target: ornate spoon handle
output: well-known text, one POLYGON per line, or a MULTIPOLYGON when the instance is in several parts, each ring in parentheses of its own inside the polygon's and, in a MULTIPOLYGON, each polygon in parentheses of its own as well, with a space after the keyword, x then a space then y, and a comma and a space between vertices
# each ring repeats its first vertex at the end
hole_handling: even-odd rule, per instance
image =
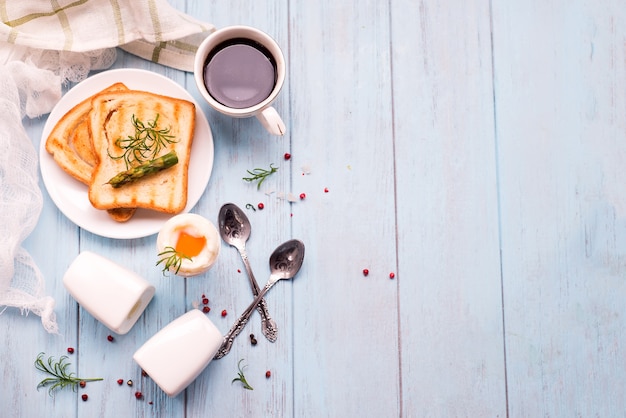
MULTIPOLYGON (((275 322, 271 317, 269 313, 265 299, 261 299, 256 309, 257 309, 261 317, 262 323, 262 334, 271 342, 275 342, 277 338, 277 326, 275 322)), ((239 251, 248 275, 248 276, 254 297, 258 296, 260 290, 251 268, 245 248, 241 248, 239 251)))
POLYGON ((213 359, 220 359, 226 355, 230 350, 233 344, 234 340, 244 328, 255 309, 269 289, 275 284, 277 280, 270 280, 260 292, 254 300, 242 314, 224 337, 222 344, 213 359))

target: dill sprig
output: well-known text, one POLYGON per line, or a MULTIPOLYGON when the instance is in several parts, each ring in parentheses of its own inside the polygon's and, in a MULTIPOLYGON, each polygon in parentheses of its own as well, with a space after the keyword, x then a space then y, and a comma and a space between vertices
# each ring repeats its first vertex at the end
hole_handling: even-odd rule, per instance
POLYGON ((243 388, 249 390, 253 390, 253 386, 252 388, 247 381, 245 376, 243 372, 243 370, 246 366, 244 364, 243 369, 240 365, 243 360, 244 359, 240 359, 238 363, 238 377, 234 378, 231 382, 231 384, 237 381, 241 382, 243 386, 243 388))
POLYGON ((49 386, 48 391, 51 396, 56 389, 62 389, 69 386, 75 391, 77 390, 77 385, 82 381, 86 382, 97 381, 102 381, 104 378, 82 378, 76 377, 74 373, 68 373, 67 369, 71 364, 67 362, 68 356, 61 356, 57 362, 52 356, 45 361, 43 352, 37 356, 35 363, 35 367, 41 371, 52 376, 44 379, 38 384, 37 389, 49 386))
POLYGON ((157 128, 159 118, 159 114, 152 120, 145 122, 141 121, 133 114, 131 117, 131 121, 135 129, 135 134, 124 138, 120 138, 115 141, 116 145, 123 150, 122 154, 117 156, 109 154, 112 159, 119 159, 123 158, 128 169, 135 165, 155 159, 163 148, 172 143, 178 142, 170 132, 170 128, 157 128))
POLYGON ((175 274, 178 274, 184 259, 192 261, 192 258, 184 254, 179 252, 174 248, 170 246, 168 246, 157 256, 161 257, 156 264, 157 266, 164 262, 163 273, 164 274, 169 271, 173 268, 175 269, 175 274))
POLYGON ((260 189, 261 184, 264 182, 267 177, 276 172, 278 168, 273 166, 273 162, 268 170, 261 168, 256 168, 252 170, 246 170, 250 177, 243 177, 243 180, 249 182, 258 181, 257 186, 257 190, 260 189))

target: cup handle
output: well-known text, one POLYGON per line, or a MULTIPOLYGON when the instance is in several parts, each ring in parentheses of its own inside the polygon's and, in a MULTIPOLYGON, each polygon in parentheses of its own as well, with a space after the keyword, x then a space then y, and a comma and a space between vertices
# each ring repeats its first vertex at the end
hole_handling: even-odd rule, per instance
POLYGON ((274 108, 270 106, 264 109, 260 112, 256 114, 257 119, 258 119, 270 134, 282 136, 286 132, 286 128, 284 123, 281 118, 277 112, 274 108))

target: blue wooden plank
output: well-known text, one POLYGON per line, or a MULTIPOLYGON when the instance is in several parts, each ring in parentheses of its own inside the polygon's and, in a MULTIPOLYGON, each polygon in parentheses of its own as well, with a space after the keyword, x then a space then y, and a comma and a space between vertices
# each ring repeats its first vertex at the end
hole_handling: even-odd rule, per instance
POLYGON ((494 51, 502 220, 504 295, 507 336, 507 365, 510 413, 517 416, 620 416, 626 407, 623 392, 623 325, 625 288, 623 284, 624 222, 622 181, 624 146, 624 24, 626 16, 622 3, 613 1, 597 3, 532 2, 521 4, 494 4, 494 51))
POLYGON ((393 1, 392 26, 394 122, 395 134, 399 304, 402 393, 402 412, 408 416, 507 416, 499 249, 496 153, 491 65, 490 2, 478 0, 447 5, 430 2, 393 1))
POLYGON ((291 89, 293 130, 291 147, 293 170, 291 187, 296 197, 305 192, 306 198, 293 204, 293 231, 308 245, 306 265, 303 277, 294 282, 294 416, 398 416, 400 409, 398 326, 398 282, 388 279, 389 271, 396 271, 394 188, 394 169, 390 53, 389 3, 368 1, 358 3, 322 1, 318 2, 292 2, 290 10, 293 22, 290 32, 291 89), (369 277, 363 276, 362 269, 370 269, 369 277))

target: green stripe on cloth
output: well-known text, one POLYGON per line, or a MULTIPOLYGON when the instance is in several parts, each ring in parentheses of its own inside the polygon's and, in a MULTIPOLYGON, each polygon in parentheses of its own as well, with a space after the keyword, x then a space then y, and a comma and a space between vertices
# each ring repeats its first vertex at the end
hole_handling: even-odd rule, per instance
POLYGON ((65 36, 65 41, 63 49, 66 50, 71 50, 73 42, 73 34, 70 27, 68 18, 63 8, 60 7, 57 0, 51 0, 51 4, 56 12, 55 14, 59 20, 62 29, 65 36))
MULTIPOLYGON (((166 66, 189 72, 193 71, 196 46, 193 45, 194 42, 181 42, 185 45, 190 45, 182 49, 173 47, 172 42, 163 43, 156 47, 154 43, 148 42, 144 40, 138 40, 120 46, 120 48, 130 53, 151 61, 159 63, 166 66)), ((198 40, 209 33, 195 35, 194 37, 198 40)))
POLYGON ((155 37, 156 44, 153 50, 151 61, 155 62, 159 62, 159 59, 161 51, 166 45, 166 43, 162 41, 161 30, 161 24, 158 13, 158 10, 154 1, 155 0, 149 0, 148 4, 149 6, 149 11, 155 37))
MULTIPOLYGON (((1 2, 0 0, 0 18, 2 22, 6 22, 8 20, 8 16, 6 8, 6 0, 2 0, 1 2)), ((15 43, 16 37, 17 39, 18 32, 15 28, 11 28, 7 38, 7 42, 10 43, 15 43)))
POLYGON ((16 19, 4 21, 4 24, 10 27, 14 27, 22 25, 38 18, 54 16, 56 14, 60 12, 65 12, 65 10, 82 5, 88 2, 90 0, 78 0, 61 8, 55 9, 51 12, 41 13, 32 13, 16 19))
POLYGON ((148 5, 149 3, 149 11, 155 37, 155 42, 162 42, 162 31, 161 24, 158 13, 158 10, 154 1, 155 0, 149 0, 148 5))
POLYGON ((188 42, 186 42, 179 40, 171 40, 173 41, 168 41, 165 46, 166 47, 170 46, 178 50, 188 52, 194 54, 197 50, 198 46, 188 42))
POLYGON ((191 55, 195 54, 197 50, 197 46, 191 43, 178 40, 173 40, 168 42, 162 41, 155 45, 152 54, 151 61, 156 62, 160 62, 160 57, 162 52, 167 49, 173 51, 171 52, 177 54, 181 54, 187 53, 191 55))
POLYGON ((160 42, 154 47, 153 51, 151 61, 155 62, 159 62, 160 55, 162 50, 167 46, 167 42, 160 42))
POLYGON ((115 24, 118 34, 118 44, 122 44, 125 43, 125 33, 122 18, 121 9, 117 0, 110 0, 110 3, 115 22, 115 24))

